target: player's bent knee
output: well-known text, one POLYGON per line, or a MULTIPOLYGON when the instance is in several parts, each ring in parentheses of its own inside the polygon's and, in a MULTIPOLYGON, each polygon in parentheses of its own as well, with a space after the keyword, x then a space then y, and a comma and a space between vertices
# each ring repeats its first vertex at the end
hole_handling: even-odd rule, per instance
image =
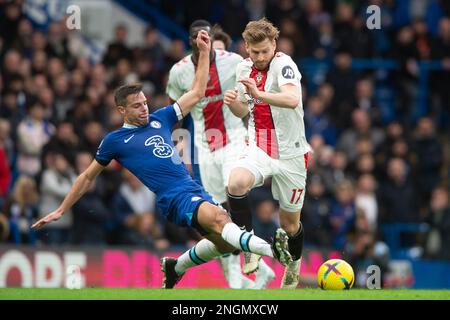
POLYGON ((253 183, 254 179, 251 173, 248 172, 248 170, 247 170, 239 168, 233 170, 232 169, 228 183, 228 192, 233 195, 237 195, 235 196, 246 194, 250 188, 253 183))
POLYGON ((219 210, 216 210, 215 215, 215 223, 214 221, 216 233, 221 234, 224 227, 227 223, 232 222, 231 218, 230 217, 227 212, 222 209, 218 208, 217 209, 219 210))

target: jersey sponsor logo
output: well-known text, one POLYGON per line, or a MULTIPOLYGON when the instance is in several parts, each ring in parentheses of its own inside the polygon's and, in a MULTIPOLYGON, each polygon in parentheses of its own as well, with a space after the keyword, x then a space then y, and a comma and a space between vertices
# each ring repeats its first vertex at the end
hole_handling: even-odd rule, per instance
POLYGON ((173 148, 168 144, 167 144, 161 136, 157 135, 156 135, 149 138, 145 141, 145 146, 154 146, 153 153, 156 157, 163 158, 168 158, 172 156, 174 152, 173 148))
POLYGON ((198 196, 195 196, 191 198, 191 202, 195 202, 201 200, 202 198, 198 196))
POLYGON ((151 121, 150 124, 150 126, 157 129, 161 128, 161 123, 158 121, 151 121))
POLYGON ((124 142, 125 144, 129 142, 134 136, 134 133, 133 135, 126 139, 124 139, 124 142))
POLYGON ((282 70, 282 76, 286 79, 294 79, 295 75, 294 70, 289 66, 284 66, 282 70))

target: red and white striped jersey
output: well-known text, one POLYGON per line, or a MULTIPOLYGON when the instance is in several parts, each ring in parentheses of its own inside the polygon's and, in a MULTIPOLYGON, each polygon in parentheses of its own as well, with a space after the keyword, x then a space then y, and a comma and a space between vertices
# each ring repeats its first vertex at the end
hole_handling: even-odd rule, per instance
MULTIPOLYGON (((241 84, 238 85, 239 99, 249 103, 250 115, 248 130, 250 145, 255 144, 273 158, 278 159, 288 159, 303 155, 311 149, 305 138, 304 113, 302 100, 301 98, 298 105, 295 109, 276 107, 265 102, 252 99, 245 92, 245 86, 241 84)), ((248 58, 239 63, 236 72, 237 79, 250 78, 255 79, 258 89, 262 91, 276 93, 282 92, 280 87, 289 83, 297 86, 301 97, 301 75, 296 64, 289 56, 281 52, 277 52, 266 70, 258 70, 253 66, 253 62, 248 58)))
MULTIPOLYGON (((196 105, 192 108, 191 113, 194 122, 195 138, 195 145, 203 150, 205 148, 214 151, 219 149, 228 144, 238 143, 242 146, 247 136, 247 131, 242 120, 234 115, 223 102, 224 94, 226 90, 233 90, 236 86, 236 75, 235 71, 238 64, 243 60, 240 55, 222 50, 215 50, 215 59, 211 62, 207 87, 204 98, 196 105)), ((166 92, 171 99, 177 101, 183 94, 191 89, 195 74, 195 66, 192 61, 190 54, 172 67, 170 71, 166 92)))

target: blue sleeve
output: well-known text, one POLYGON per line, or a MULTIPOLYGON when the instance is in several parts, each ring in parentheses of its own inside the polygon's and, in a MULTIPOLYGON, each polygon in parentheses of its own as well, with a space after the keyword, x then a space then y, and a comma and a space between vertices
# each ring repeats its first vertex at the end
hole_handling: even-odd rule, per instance
POLYGON ((169 105, 158 110, 152 113, 152 115, 158 118, 162 121, 163 124, 166 124, 171 128, 179 121, 182 119, 181 110, 178 105, 175 102, 173 105, 169 105))
POLYGON ((95 160, 104 166, 107 166, 111 160, 113 160, 115 156, 113 140, 110 134, 108 134, 102 141, 99 146, 96 153, 95 160))

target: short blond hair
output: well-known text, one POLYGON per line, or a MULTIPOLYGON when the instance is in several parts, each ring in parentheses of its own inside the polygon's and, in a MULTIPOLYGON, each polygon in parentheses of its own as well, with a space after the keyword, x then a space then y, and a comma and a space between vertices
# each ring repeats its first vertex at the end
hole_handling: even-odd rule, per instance
POLYGON ((250 43, 258 43, 265 40, 265 39, 269 39, 270 41, 277 40, 280 32, 269 20, 265 18, 255 21, 251 21, 247 24, 242 36, 245 42, 250 43))

